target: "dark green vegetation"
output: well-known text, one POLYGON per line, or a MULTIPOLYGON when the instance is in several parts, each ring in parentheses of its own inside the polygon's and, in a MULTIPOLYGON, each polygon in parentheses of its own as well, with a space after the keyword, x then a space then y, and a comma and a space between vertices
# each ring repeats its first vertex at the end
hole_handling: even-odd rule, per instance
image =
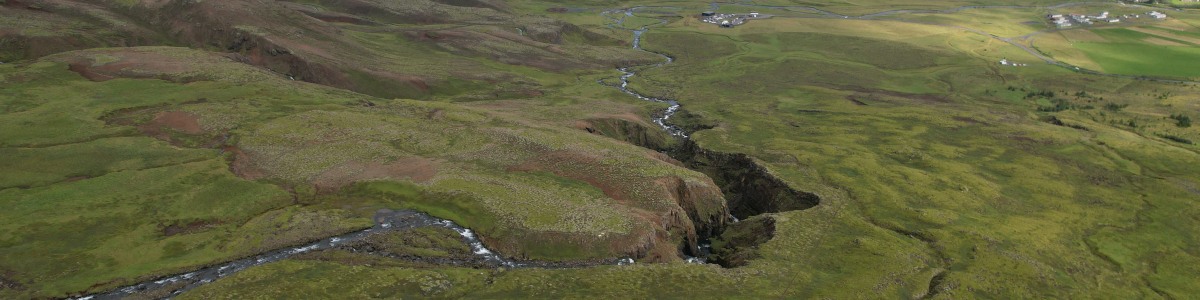
MULTIPOLYGON (((638 4, 676 6, 681 14, 705 10, 708 3, 488 1, 6 1, 0 4, 0 168, 0 298, 46 298, 91 293, 367 227, 375 210, 413 208, 470 227, 494 250, 515 258, 566 262, 634 256, 639 264, 571 269, 479 269, 441 265, 435 261, 471 255, 451 231, 430 229, 376 236, 357 246, 393 254, 391 258, 343 249, 311 253, 248 270, 183 294, 180 298, 362 298, 366 297, 575 298, 1185 298, 1196 295, 1200 250, 1200 129, 1189 124, 1200 110, 1196 86, 1081 74, 1049 65, 1005 42, 952 26, 1017 32, 1025 27, 962 21, 954 14, 919 21, 778 17, 725 30, 681 16, 646 33, 643 47, 675 57, 676 63, 640 71, 631 84, 640 92, 679 99, 685 110, 670 121, 695 132, 691 141, 673 140, 648 120, 662 106, 637 100, 596 82, 614 82, 615 67, 657 62, 657 56, 628 49, 629 31, 608 26, 602 10, 638 4), (679 263, 706 236, 712 239, 716 266, 679 263), (1029 63, 1029 67, 999 67, 1002 58, 1029 63), (728 213, 743 221, 728 225, 728 213)), ((767 1, 779 5, 811 5, 849 15, 903 8, 940 9, 994 2, 946 1, 899 3, 890 0, 819 4, 767 1)), ((1152 32, 1186 57, 1195 12, 1179 12, 1152 32)), ((1097 42, 1148 47, 1134 28, 1097 30, 1097 42)), ((1041 10, 970 10, 982 20, 1041 20, 1041 10)), ((1190 60, 1152 69, 1126 63, 1129 74, 1188 77, 1190 60)), ((626 19, 626 29, 656 22, 649 13, 626 19)), ((1089 57, 1062 49, 1053 56, 1064 61, 1089 57)), ((1094 62, 1108 69, 1126 56, 1094 62)))
POLYGON ((758 258, 757 250, 758 246, 771 240, 774 236, 775 228, 774 221, 771 217, 759 216, 754 218, 739 222, 729 227, 719 236, 715 238, 712 244, 713 254, 711 258, 714 262, 726 267, 739 267, 748 264, 750 260, 758 258))

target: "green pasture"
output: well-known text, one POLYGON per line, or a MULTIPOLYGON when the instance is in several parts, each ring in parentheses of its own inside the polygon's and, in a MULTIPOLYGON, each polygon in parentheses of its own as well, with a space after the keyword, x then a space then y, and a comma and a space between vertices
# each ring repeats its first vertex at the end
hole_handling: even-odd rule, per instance
MULTIPOLYGON (((921 295, 916 278, 942 272, 939 297, 1017 297, 1113 295, 1185 294, 1192 288, 1168 280, 1139 284, 1137 278, 1183 278, 1187 273, 1137 267, 1135 261, 1156 261, 1152 253, 1169 252, 1171 259, 1196 259, 1176 244, 1189 239, 1186 230, 1170 230, 1147 236, 1128 232, 1156 228, 1195 228, 1196 223, 1164 215, 1173 209, 1195 210, 1194 191, 1178 181, 1199 170, 1181 162, 1197 160, 1196 148, 1156 137, 1170 122, 1157 114, 1187 109, 1157 106, 1151 87, 1191 94, 1187 87, 1164 87, 1127 80, 1082 78, 1054 68, 992 69, 994 62, 978 60, 982 52, 962 52, 958 49, 987 49, 986 41, 955 34, 926 35, 912 34, 876 39, 872 27, 851 35, 843 27, 820 35, 812 28, 775 26, 777 33, 750 27, 715 36, 703 28, 673 27, 648 34, 645 47, 679 56, 679 63, 647 72, 635 83, 642 87, 688 87, 675 92, 688 109, 722 125, 693 135, 704 147, 753 154, 797 186, 820 191, 827 201, 810 211, 782 215, 807 221, 813 215, 837 214, 844 217, 817 217, 826 229, 859 239, 841 244, 836 240, 823 240, 823 246, 838 248, 839 258, 863 257, 871 253, 914 253, 913 270, 895 289, 921 295), (1052 89, 1079 108, 1057 113, 1084 130, 1040 122, 1039 98, 1024 97, 1020 90, 1052 89), (910 239, 908 247, 881 251, 857 245, 903 245, 897 241, 867 243, 891 238, 910 239), (1103 103, 1115 101, 1132 106, 1123 110, 1101 112, 1103 103), (1163 164, 1147 155, 1167 155, 1181 163, 1163 164), (1123 127, 1120 123, 1135 119, 1145 124, 1123 127), (1126 230, 1105 229, 1116 223, 1126 230), (1104 286, 1103 291, 1083 286, 1104 286)), ((803 286, 871 285, 874 280, 857 272, 817 275, 861 265, 859 261, 824 265, 819 264, 791 269, 812 276, 803 286)), ((786 260, 804 252, 795 248, 822 234, 784 224, 781 234, 763 247, 764 261, 786 260)))
MULTIPOLYGON (((518 112, 505 112, 503 107, 471 108, 449 103, 381 99, 287 79, 204 52, 179 48, 139 48, 190 62, 189 77, 210 79, 184 84, 156 79, 120 79, 93 83, 70 71, 60 60, 76 57, 104 62, 120 60, 122 48, 70 53, 18 66, 3 66, 0 106, 4 108, 0 165, 10 171, 0 177, 0 198, 10 209, 3 213, 5 234, 0 235, 0 253, 13 259, 0 262, 3 280, 19 283, 22 289, 0 291, 6 297, 64 297, 70 293, 95 292, 367 227, 372 213, 379 208, 413 208, 456 221, 492 239, 489 246, 510 255, 532 259, 573 260, 616 257, 655 232, 655 223, 630 211, 659 211, 676 203, 655 180, 674 177, 689 185, 706 185, 703 175, 650 156, 648 150, 572 128, 573 120, 613 118, 612 114, 647 114, 653 105, 631 100, 596 108, 594 95, 620 95, 595 83, 559 94, 557 104, 518 112), (350 177, 350 182, 371 181, 332 192, 317 190, 314 186, 366 164, 418 158, 430 160, 432 178, 419 182, 411 177, 350 177), (194 114, 205 133, 191 134, 166 129, 167 140, 149 137, 133 125, 146 123, 165 110, 194 114), (254 160, 231 169, 230 162, 242 158, 226 147, 203 146, 224 139, 254 160), (586 180, 630 192, 618 204, 586 180), (230 171, 245 167, 261 173, 248 179, 230 171), (509 169, 523 163, 531 166, 529 172, 509 169), (521 114, 555 117, 537 121, 521 114), (548 153, 563 153, 552 159, 538 158, 548 153)), ((699 196, 696 205, 712 214, 723 199, 699 196)), ((518 109, 528 104, 514 103, 506 106, 518 109)))
MULTIPOLYGON (((604 259, 635 253, 645 240, 661 239, 669 256, 685 237, 660 227, 693 212, 719 218, 722 200, 707 177, 659 154, 615 138, 673 144, 647 117, 664 105, 640 101, 600 83, 615 83, 615 66, 657 63, 659 56, 628 49, 628 30, 610 27, 596 9, 655 4, 707 11, 707 3, 600 1, 571 2, 512 1, 504 14, 474 7, 415 1, 386 2, 388 9, 411 13, 424 3, 450 16, 447 24, 411 24, 377 15, 388 26, 332 25, 340 34, 312 46, 359 59, 346 75, 358 92, 304 83, 206 51, 164 47, 95 49, 0 65, 0 220, 0 298, 58 298, 99 291, 368 227, 377 209, 417 209, 473 229, 497 252, 518 258, 557 261, 604 259), (120 60, 123 51, 155 52, 182 69, 95 83, 67 69, 79 59, 97 67, 120 60), (160 135, 147 135, 146 128, 162 111, 194 114, 203 134, 166 129, 160 135), (382 71, 427 75, 428 91, 374 75, 382 71), (659 182, 676 180, 689 189, 667 189, 659 182), (564 14, 546 10, 570 6, 564 14)), ((340 250, 312 253, 249 269, 180 295, 182 299, 243 298, 815 298, 848 299, 911 298, 1053 298, 1184 299, 1197 294, 1200 199, 1200 127, 1179 120, 1199 120, 1196 86, 1081 74, 1048 64, 1007 43, 953 26, 972 27, 1009 37, 1037 30, 1025 22, 1043 11, 1035 8, 972 10, 946 15, 906 15, 883 21, 780 17, 726 29, 679 17, 644 34, 643 47, 677 59, 659 68, 641 67, 630 85, 641 93, 678 99, 685 111, 672 120, 715 125, 691 135, 706 150, 745 154, 792 188, 821 196, 821 204, 811 209, 773 213, 774 233, 745 266, 736 268, 670 262, 560 269, 474 269, 418 263, 340 250), (1000 58, 1029 63, 1028 67, 1000 67, 1000 58)), ((1039 34, 1032 45, 1059 60, 1121 74, 1200 78, 1192 16, 1182 12, 1179 22, 1154 27, 1161 35, 1123 28, 1039 34), (1192 46, 1163 46, 1145 42, 1151 37, 1192 46)), ((897 9, 945 9, 968 5, 1050 5, 1064 1, 891 1, 817 2, 773 0, 759 4, 816 6, 837 13, 864 14, 897 9)), ((433 229, 376 237, 387 250, 420 257, 449 258, 467 251, 451 232, 433 229)), ((626 27, 658 22, 644 15, 627 20, 626 27)), ((305 1, 300 3, 333 10, 337 1, 305 1)), ((51 22, 35 22, 30 28, 55 28, 51 22)), ((263 27, 260 33, 281 34, 280 28, 263 27)))
POLYGON ((1081 41, 1073 43, 1073 46, 1083 52, 1089 58, 1097 63, 1107 72, 1119 74, 1161 76, 1187 78, 1200 76, 1200 63, 1200 49, 1186 41, 1163 36, 1159 36, 1128 29, 1098 29, 1091 31, 1102 37, 1104 41, 1085 42, 1081 41), (1169 46, 1157 45, 1146 42, 1150 38, 1162 39, 1182 44, 1180 46, 1169 46))
POLYGON ((1123 44, 1077 43, 1076 47, 1085 52, 1092 59, 1096 61, 1108 72, 1119 74, 1165 76, 1171 77, 1192 78, 1200 76, 1200 48, 1194 47, 1163 46, 1144 44, 1123 44))

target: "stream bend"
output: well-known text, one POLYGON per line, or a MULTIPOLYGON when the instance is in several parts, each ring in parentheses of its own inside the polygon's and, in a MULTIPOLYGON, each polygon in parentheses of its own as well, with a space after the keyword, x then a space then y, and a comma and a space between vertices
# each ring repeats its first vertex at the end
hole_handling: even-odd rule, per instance
MULTIPOLYGON (((206 267, 190 272, 163 277, 116 289, 112 291, 75 298, 81 300, 98 300, 121 299, 149 292, 161 292, 173 297, 200 286, 253 267, 278 261, 301 254, 347 246, 373 235, 393 231, 402 231, 425 227, 439 227, 451 229, 459 234, 475 255, 470 261, 449 261, 443 262, 452 265, 479 265, 509 268, 570 268, 600 265, 625 265, 634 263, 633 258, 625 258, 588 262, 565 262, 519 261, 508 259, 487 248, 473 231, 449 220, 442 219, 414 210, 394 210, 384 209, 376 212, 374 217, 375 225, 370 228, 324 239, 303 245, 275 250, 249 257, 206 267)), ((365 254, 387 255, 369 252, 365 254)))

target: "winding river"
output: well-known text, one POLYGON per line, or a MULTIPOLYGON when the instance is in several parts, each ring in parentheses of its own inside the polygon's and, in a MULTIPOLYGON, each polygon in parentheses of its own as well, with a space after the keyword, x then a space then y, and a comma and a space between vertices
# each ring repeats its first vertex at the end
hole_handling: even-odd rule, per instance
MULTIPOLYGON (((645 26, 632 30, 633 35, 631 44, 634 49, 655 54, 663 58, 662 62, 647 66, 632 66, 622 67, 618 69, 622 74, 619 78, 619 83, 616 87, 623 92, 642 100, 668 104, 667 108, 661 113, 652 117, 653 122, 672 135, 682 138, 688 138, 688 134, 683 129, 668 122, 670 118, 676 114, 682 106, 677 100, 660 98, 644 95, 630 88, 629 79, 637 75, 636 70, 644 68, 656 68, 674 62, 673 58, 664 54, 643 49, 641 45, 644 33, 648 31, 650 27, 667 24, 667 19, 659 19, 659 23, 645 26)), ((636 10, 643 9, 649 7, 635 7, 627 9, 604 11, 605 15, 615 23, 609 27, 622 27, 627 16, 632 16, 636 10), (619 14, 621 17, 612 17, 611 14, 619 14)))
MULTIPOLYGON (((568 268, 601 265, 625 265, 634 263, 633 258, 626 258, 587 262, 564 262, 518 261, 508 259, 487 248, 474 232, 451 221, 434 217, 421 212, 410 210, 384 210, 377 211, 374 217, 375 225, 370 228, 324 239, 304 245, 275 250, 249 257, 216 265, 185 273, 160 278, 124 287, 108 292, 75 298, 81 300, 97 300, 120 299, 152 292, 165 294, 168 299, 200 286, 253 267, 278 261, 301 254, 347 246, 373 235, 391 231, 401 231, 424 227, 439 227, 451 229, 458 233, 475 255, 469 259, 443 259, 435 262, 447 265, 480 265, 496 267, 517 268, 535 267, 540 268, 568 268)), ((366 254, 387 255, 382 253, 371 253, 366 254)))
MULTIPOLYGON (((663 58, 661 62, 651 65, 622 67, 618 69, 622 74, 619 78, 619 84, 614 87, 625 93, 645 101, 668 104, 668 106, 662 113, 650 116, 652 121, 673 136, 684 139, 689 139, 688 133, 680 127, 669 123, 670 118, 679 112, 682 106, 677 100, 649 96, 638 92, 629 86, 630 79, 637 75, 637 70, 660 67, 674 62, 674 58, 665 54, 642 49, 641 44, 644 34, 651 27, 667 24, 668 20, 659 18, 659 23, 648 25, 632 30, 632 40, 631 45, 634 49, 655 54, 663 58)), ((610 10, 603 13, 613 22, 610 27, 619 28, 623 26, 626 17, 630 17, 638 10, 652 7, 634 7, 620 10, 610 10), (612 17, 613 13, 621 17, 612 17)), ((690 256, 684 255, 684 261, 688 263, 697 264, 707 263, 707 257, 711 252, 711 244, 705 240, 700 243, 698 251, 699 256, 690 256)), ((653 7, 676 9, 675 7, 653 7)), ((604 84, 604 80, 600 80, 600 84, 604 84)), ((738 221, 734 217, 734 222, 738 221)))
MULTIPOLYGON (((689 138, 688 133, 680 127, 669 123, 669 119, 683 107, 677 100, 654 97, 640 93, 629 86, 630 79, 637 75, 637 70, 660 67, 674 62, 674 58, 665 54, 642 49, 643 34, 653 27, 668 24, 668 19, 659 18, 659 23, 644 26, 632 30, 632 48, 662 56, 663 61, 649 66, 628 66, 617 69, 623 73, 619 78, 618 90, 642 100, 668 104, 667 108, 660 114, 652 116, 652 121, 672 135, 683 138, 689 138)), ((920 10, 912 9, 892 10, 857 16, 852 16, 835 13, 811 6, 779 6, 737 3, 710 2, 710 10, 717 11, 723 5, 789 10, 794 9, 809 11, 821 15, 817 18, 828 18, 872 20, 882 17, 907 14, 949 14, 974 9, 1023 8, 1054 9, 1085 5, 1104 4, 1112 4, 1107 2, 1073 2, 1047 6, 997 5, 980 5, 964 6, 940 10, 920 10)), ((1113 74, 1081 68, 1049 57, 1025 45, 1018 43, 1011 38, 1006 38, 972 28, 927 22, 912 21, 899 19, 888 19, 894 21, 951 27, 982 35, 1005 42, 1025 51, 1049 64, 1059 66, 1076 72, 1095 75, 1144 80, 1168 83, 1195 84, 1200 82, 1140 76, 1113 74)), ((633 17, 636 11, 649 8, 678 10, 683 8, 667 6, 639 6, 631 8, 608 10, 601 13, 611 22, 610 28, 623 28, 626 18, 633 17)), ((1040 31, 1029 35, 1045 32, 1040 31)))
MULTIPOLYGON (((374 217, 375 225, 370 228, 324 239, 303 245, 274 250, 241 259, 206 267, 186 273, 168 276, 120 288, 109 292, 94 294, 78 298, 85 300, 120 299, 152 292, 173 297, 200 286, 253 267, 312 252, 346 247, 376 234, 425 227, 439 227, 451 229, 458 233, 475 255, 469 259, 441 259, 433 262, 445 265, 467 265, 514 268, 569 268, 602 265, 622 265, 634 263, 633 258, 624 258, 584 262, 517 261, 506 258, 487 248, 473 231, 450 221, 412 210, 379 210, 374 217)), ((688 132, 668 121, 681 110, 682 106, 677 100, 644 95, 630 87, 630 79, 636 76, 639 70, 661 67, 674 62, 673 57, 641 48, 642 36, 652 27, 664 25, 669 21, 660 17, 658 23, 632 29, 632 48, 663 57, 661 62, 650 65, 620 67, 619 83, 614 87, 627 94, 642 100, 667 104, 667 108, 663 112, 652 117, 652 121, 673 136, 688 139, 688 132)), ((745 4, 725 4, 780 9, 801 9, 815 12, 827 18, 873 19, 878 17, 914 13, 951 13, 967 9, 992 8, 1020 8, 1026 6, 967 6, 945 10, 894 10, 859 16, 846 16, 807 6, 768 6, 745 4)), ((603 15, 613 23, 608 26, 622 28, 627 17, 632 17, 636 11, 649 8, 668 9, 681 9, 677 7, 642 7, 603 11, 603 15)), ((710 245, 702 243, 699 250, 701 257, 685 257, 685 261, 692 263, 705 263, 704 254, 710 253, 710 245)), ((992 35, 1033 53, 1030 49, 1003 38, 992 35)), ((1122 76, 1077 69, 1078 71, 1110 76, 1122 76)), ((1089 4, 1094 2, 1065 3, 1058 6, 1089 4)), ((388 254, 367 251, 366 254, 388 256, 388 254)), ((980 34, 991 35, 982 31, 960 28, 980 34)), ((1047 58, 1048 63, 1070 66, 1047 58)), ((712 5, 714 11, 720 7, 715 1, 712 5)))
MULTIPOLYGON (((633 258, 623 258, 582 262, 518 261, 508 259, 487 248, 473 231, 449 220, 437 218, 421 212, 410 210, 385 210, 377 211, 374 217, 374 227, 328 238, 302 245, 269 251, 249 257, 202 268, 194 271, 159 278, 119 288, 111 291, 74 298, 81 300, 97 300, 120 299, 152 293, 160 293, 170 298, 200 286, 245 270, 249 268, 282 260, 301 254, 344 247, 363 240, 370 236, 391 231, 398 231, 424 227, 441 227, 451 229, 458 233, 476 256, 468 260, 439 259, 432 262, 445 265, 480 265, 511 268, 572 268, 602 265, 625 265, 634 263, 633 258)), ((647 96, 639 93, 629 87, 629 79, 636 75, 635 67, 621 67, 619 90, 643 100, 669 104, 668 108, 660 115, 653 118, 654 122, 672 135, 682 138, 688 137, 684 130, 667 122, 682 107, 677 101, 647 96)), ((605 11, 603 14, 619 26, 638 8, 605 11), (614 17, 609 14, 620 12, 620 17, 614 17)), ((666 20, 662 18, 660 23, 633 30, 632 48, 645 51, 640 45, 644 33, 652 26, 666 24, 666 20)), ((664 58, 663 62, 654 65, 641 67, 657 67, 673 62, 672 57, 659 53, 654 53, 664 58)), ((692 263, 706 263, 703 257, 685 257, 685 261, 692 263)), ((700 247, 701 253, 708 253, 709 246, 705 244, 700 247)), ((385 253, 366 252, 366 254, 389 256, 385 253)))

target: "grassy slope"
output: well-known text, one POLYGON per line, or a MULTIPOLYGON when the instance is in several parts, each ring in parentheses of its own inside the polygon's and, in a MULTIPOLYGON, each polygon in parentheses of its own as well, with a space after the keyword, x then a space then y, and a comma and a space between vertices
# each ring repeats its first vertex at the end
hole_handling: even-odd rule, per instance
MULTIPOLYGON (((864 26, 842 26, 829 31, 853 34, 855 42, 819 43, 789 32, 823 31, 809 22, 782 20, 769 25, 746 26, 713 36, 707 27, 673 27, 647 35, 646 46, 680 56, 679 64, 649 72, 647 82, 662 81, 687 88, 679 96, 690 110, 723 123, 717 129, 696 134, 696 139, 712 148, 750 153, 768 162, 779 173, 798 185, 834 189, 829 205, 795 215, 800 218, 828 210, 840 210, 839 218, 824 219, 826 229, 862 239, 911 235, 927 241, 945 258, 911 262, 926 268, 950 270, 940 286, 946 295, 987 295, 1013 297, 1108 295, 1115 293, 1154 294, 1140 278, 1147 278, 1153 287, 1177 295, 1188 294, 1190 288, 1157 278, 1186 278, 1189 273, 1140 267, 1135 262, 1163 263, 1197 258, 1182 244, 1194 245, 1187 228, 1197 228, 1194 220, 1167 215, 1174 210, 1196 210, 1194 182, 1197 170, 1187 161, 1197 161, 1196 147, 1166 142, 1153 136, 1165 111, 1188 112, 1182 108, 1165 108, 1149 97, 1134 97, 1153 88, 1191 94, 1189 89, 1105 79, 1106 84, 1090 83, 1053 69, 988 71, 991 58, 978 59, 945 51, 946 45, 970 45, 969 36, 921 26, 904 31, 864 26), (1121 112, 1071 111, 1063 113, 1092 130, 1084 131, 1037 122, 1029 101, 1004 90, 1007 85, 1073 91, 1080 89, 1138 107, 1121 112), (946 100, 888 96, 883 93, 858 92, 864 107, 845 99, 863 89, 882 88, 893 92, 947 94, 946 100), (1114 126, 1105 119, 1119 117, 1151 122, 1136 128, 1114 126), (951 65, 895 71, 895 64, 915 61, 951 65), (838 54, 863 51, 862 43, 884 52, 839 59, 838 54), (1179 228, 1155 232, 1154 238, 1133 233, 1151 228, 1179 228), (940 50, 932 59, 919 53, 940 50), (1159 261, 1152 253, 1171 253, 1159 261), (896 230, 865 234, 883 227, 896 230), (693 48, 698 40, 712 45, 693 48)), ((767 260, 793 258, 804 251, 779 246, 802 241, 799 236, 780 233, 766 248, 767 260)), ((811 286, 839 285, 870 286, 874 281, 849 272, 812 280, 811 286)), ((838 258, 868 256, 872 251, 853 246, 865 243, 855 240, 839 247, 838 258)), ((797 267, 818 274, 871 262, 851 260, 858 263, 797 267)), ((897 271, 865 270, 879 276, 897 271)), ((918 238, 911 248, 921 249, 918 238)))
POLYGON ((1200 77, 1200 65, 1195 65, 1200 59, 1200 49, 1186 41, 1179 40, 1126 29, 1105 29, 1093 31, 1106 39, 1104 43, 1088 42, 1078 42, 1075 46, 1101 65, 1108 72, 1122 74, 1138 74, 1186 78, 1200 77), (1179 46, 1164 46, 1151 44, 1144 41, 1151 38, 1159 38, 1183 44, 1179 46))
MULTIPOLYGON (((1200 55, 1196 50, 1195 31, 1199 28, 1194 23, 1200 16, 1193 11, 1171 11, 1167 20, 1163 21, 1147 19, 1143 14, 1155 8, 1128 6, 1104 5, 1078 7, 1070 9, 1053 11, 1056 13, 1091 13, 1102 10, 1110 10, 1114 15, 1131 14, 1143 15, 1142 19, 1125 19, 1117 25, 1099 23, 1091 28, 1076 28, 1034 36, 1031 44, 1040 51, 1052 57, 1074 65, 1118 74, 1155 76, 1179 78, 1195 78, 1199 76, 1193 63, 1200 55)), ((982 28, 997 28, 993 25, 976 25, 982 28)))
MULTIPOLYGON (((794 185, 823 195, 822 205, 807 211, 777 214, 777 237, 760 248, 761 258, 742 268, 725 271, 708 266, 640 266, 581 270, 523 270, 491 274, 493 285, 478 290, 467 280, 446 285, 454 288, 421 294, 431 296, 659 297, 712 297, 716 295, 857 298, 912 298, 936 292, 941 297, 1178 297, 1197 293, 1186 281, 1198 275, 1183 266, 1197 261, 1194 217, 1198 192, 1196 148, 1155 137, 1160 132, 1196 137, 1196 129, 1176 128, 1163 115, 1195 111, 1191 89, 1109 78, 1080 77, 1053 67, 1034 64, 1026 68, 997 68, 993 62, 1001 58, 1032 62, 1036 59, 1005 44, 972 34, 934 27, 881 22, 774 20, 723 31, 685 20, 647 34, 646 46, 679 57, 678 63, 637 76, 634 83, 640 90, 678 96, 690 110, 722 125, 695 136, 706 147, 752 154, 794 185), (1052 99, 1025 98, 1026 91, 1052 90, 1081 108, 1051 113, 1036 111, 1052 99), (1049 114, 1087 130, 1056 126, 1038 120, 1049 114), (1100 110, 1105 103, 1130 105, 1120 110, 1100 110), (1068 96, 1078 91, 1088 91, 1088 97, 1068 96), (945 98, 927 97, 924 93, 945 94, 945 98), (1137 126, 1120 125, 1137 119, 1137 126)), ((289 295, 280 281, 265 274, 297 269, 343 278, 321 286, 378 289, 381 283, 347 284, 379 276, 334 264, 304 261, 270 266, 196 290, 190 297, 222 297, 227 290, 267 291, 268 295, 289 295)), ((398 275, 401 283, 424 279, 415 275, 398 275)), ((411 273, 400 268, 370 272, 411 273)))
MULTIPOLYGON (((220 260, 224 260, 300 241, 291 230, 312 231, 305 224, 328 217, 290 222, 258 222, 255 217, 290 205, 290 196, 277 186, 243 180, 228 172, 223 156, 216 150, 182 149, 142 135, 126 126, 106 126, 99 118, 109 111, 140 106, 172 105, 205 97, 219 101, 232 98, 254 97, 266 85, 208 82, 185 86, 154 80, 114 80, 102 84, 86 81, 55 62, 40 62, 25 67, 5 66, 3 70, 5 110, 3 164, 7 170, 0 193, 6 207, 2 253, 6 258, 0 268, 27 287, 22 291, 3 291, 11 296, 59 296, 97 284, 101 286, 220 260), (192 223, 203 224, 197 233, 165 236, 162 230, 171 225, 185 226, 192 223), (264 234, 276 235, 262 240, 264 234)), ((362 226, 368 221, 331 210, 312 214, 328 215, 333 220, 318 231, 327 234, 362 226)))
MULTIPOLYGON (((679 57, 679 63, 637 77, 640 90, 677 95, 690 110, 722 125, 695 136, 706 147, 751 154, 793 185, 820 194, 825 201, 815 209, 778 214, 776 238, 760 248, 761 258, 740 269, 674 264, 566 270, 522 270, 494 272, 450 268, 428 269, 374 267, 317 260, 295 260, 259 267, 193 291, 188 297, 323 295, 331 297, 418 295, 437 297, 718 297, 725 294, 752 297, 912 298, 928 294, 933 277, 942 297, 1152 297, 1159 293, 1181 297, 1194 294, 1197 221, 1195 199, 1199 190, 1196 148, 1156 137, 1159 132, 1196 138, 1195 128, 1173 128, 1165 115, 1196 110, 1190 89, 1105 78, 1080 77, 1051 67, 995 68, 997 58, 1033 59, 988 39, 943 28, 880 22, 773 20, 724 31, 684 21, 648 35, 646 45, 679 57), (1067 123, 1086 127, 1087 131, 1043 123, 1036 109, 1052 100, 1032 98, 1006 87, 1054 91, 1074 104, 1095 106, 1052 113, 1067 123), (1065 96, 1081 90, 1108 100, 1065 96), (1130 105, 1120 110, 1101 110, 1106 102, 1130 105)), ((543 99, 471 103, 470 108, 442 104, 382 100, 274 80, 256 83, 204 81, 183 85, 151 80, 85 81, 50 62, 24 67, 0 65, 5 117, 0 119, 6 156, 1 165, 25 169, 29 175, 0 177, 2 199, 15 203, 5 217, 27 221, 7 223, 0 244, 5 257, 29 255, 28 246, 55 255, 0 262, 0 276, 19 279, 29 290, 0 290, 0 295, 62 295, 97 282, 160 273, 310 236, 315 223, 336 223, 335 229, 363 226, 372 208, 398 205, 422 208, 478 228, 521 213, 526 207, 496 210, 484 201, 441 196, 438 189, 493 195, 534 186, 585 201, 597 193, 576 182, 535 173, 504 177, 497 162, 521 157, 479 158, 440 150, 479 146, 485 139, 529 136, 532 145, 557 149, 603 145, 618 154, 633 150, 584 137, 560 138, 571 120, 645 111, 646 106, 596 98, 622 99, 620 94, 594 84, 596 76, 550 76, 562 84, 543 99), (232 177, 215 150, 184 149, 142 136, 127 126, 106 126, 97 118, 117 108, 157 105, 201 114, 212 128, 235 129, 248 148, 281 149, 280 163, 316 157, 321 166, 282 163, 271 183, 303 181, 324 166, 355 160, 438 154, 449 162, 438 180, 426 185, 369 183, 356 190, 373 198, 301 196, 297 207, 278 186, 232 177), (391 123, 414 131, 416 143, 363 148, 346 140, 370 143, 401 139, 396 132, 359 130, 391 123), (217 219, 216 225, 190 234, 163 237, 159 226, 217 219), (78 154, 138 148, 108 164, 82 159, 78 154), (32 172, 25 162, 62 158, 81 160, 32 172), (93 237, 44 228, 82 227, 105 228, 93 237), (435 122, 416 120, 437 109, 449 112, 435 122), (361 100, 378 101, 388 112, 360 108, 361 100), (62 217, 61 208, 90 212, 83 217, 62 217), (48 243, 71 237, 99 243, 48 243), (170 202, 166 208, 129 199, 170 202), (350 139, 313 140, 316 133, 350 139), (502 127, 463 133, 452 129, 502 127), (186 103, 199 97, 208 97, 209 103, 186 103), (129 182, 154 182, 131 189, 129 182), (453 133, 428 137, 429 130, 453 133)), ((522 223, 552 225, 538 215, 518 219, 522 223)), ((509 202, 512 194, 496 196, 494 204, 509 202)), ((634 168, 627 175, 662 171, 634 168)), ((631 158, 610 165, 649 161, 631 158)))
MULTIPOLYGON (((12 259, 0 263, 4 280, 19 283, 21 289, 0 291, 11 297, 47 297, 88 290, 99 290, 368 226, 370 214, 380 208, 417 208, 474 228, 489 240, 489 246, 509 255, 542 259, 612 258, 632 253, 663 226, 653 215, 669 212, 678 203, 655 179, 675 177, 694 189, 711 185, 706 177, 653 157, 646 150, 571 128, 572 120, 646 114, 646 106, 614 103, 597 110, 595 95, 616 95, 612 90, 590 87, 554 96, 556 105, 532 107, 517 103, 475 109, 447 103, 381 99, 294 81, 207 52, 173 48, 113 48, 60 54, 35 62, 0 66, 3 83, 2 165, 11 170, 0 178, 0 197, 10 209, 2 213, 5 220, 0 253, 12 259), (169 67, 163 72, 147 66, 121 72, 150 73, 150 77, 189 81, 185 84, 155 79, 119 79, 93 83, 68 70, 66 62, 81 62, 96 68, 133 62, 169 67), (170 141, 148 137, 125 122, 146 123, 162 111, 178 111, 196 115, 202 134, 168 130, 170 141), (432 161, 432 179, 406 173, 355 176, 367 165, 411 161, 432 161), (261 172, 252 182, 231 173, 227 160, 247 159, 203 144, 223 139, 249 157, 248 168, 261 172), (338 193, 316 193, 311 184, 330 181, 373 181, 338 193), (540 122, 523 114, 556 116, 540 122)), ((698 208, 720 203, 719 195, 697 197, 698 208)), ((662 246, 672 250, 682 237, 675 235, 662 246)))

